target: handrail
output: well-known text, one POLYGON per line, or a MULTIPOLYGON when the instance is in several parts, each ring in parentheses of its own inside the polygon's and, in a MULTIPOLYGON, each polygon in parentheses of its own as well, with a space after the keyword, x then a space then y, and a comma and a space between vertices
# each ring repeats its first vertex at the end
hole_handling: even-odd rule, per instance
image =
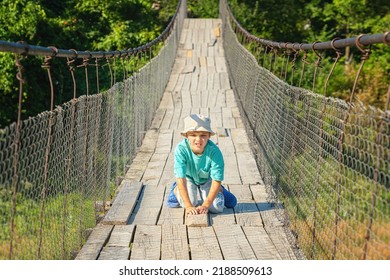
POLYGON ((333 41, 320 42, 310 43, 301 43, 279 42, 269 40, 258 37, 252 34, 244 28, 241 25, 234 16, 229 5, 226 0, 223 0, 226 2, 226 6, 229 13, 229 15, 241 32, 245 34, 249 38, 263 45, 271 47, 277 47, 281 49, 290 49, 298 51, 301 50, 319 50, 339 48, 344 48, 348 46, 355 46, 357 39, 359 39, 359 43, 364 46, 379 43, 383 43, 390 44, 390 31, 382 33, 374 34, 365 34, 360 36, 349 38, 341 39, 337 39, 333 41))
POLYGON ((24 42, 11 42, 0 40, 0 52, 11 52, 23 55, 40 56, 53 56, 57 57, 78 58, 103 58, 107 57, 112 58, 116 57, 117 58, 123 57, 138 53, 144 51, 148 49, 152 46, 163 40, 164 37, 169 34, 180 9, 182 0, 178 0, 178 3, 174 14, 172 18, 167 26, 161 34, 156 38, 148 43, 135 48, 130 48, 126 50, 104 51, 83 51, 60 49, 54 49, 49 47, 45 47, 36 45, 30 45, 24 42))

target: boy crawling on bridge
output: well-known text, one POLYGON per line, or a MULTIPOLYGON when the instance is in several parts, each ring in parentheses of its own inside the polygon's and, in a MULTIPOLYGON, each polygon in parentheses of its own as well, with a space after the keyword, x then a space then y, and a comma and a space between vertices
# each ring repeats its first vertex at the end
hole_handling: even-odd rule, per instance
POLYGON ((187 214, 204 214, 209 212, 214 213, 222 213, 225 207, 232 208, 236 205, 237 201, 236 197, 220 184, 224 177, 224 161, 222 153, 217 145, 210 140, 210 137, 215 134, 211 128, 209 117, 196 114, 192 114, 184 119, 184 129, 180 134, 185 137, 176 147, 174 154, 174 173, 177 181, 172 184, 166 203, 168 207, 184 207, 187 214), (200 197, 200 202, 198 205, 198 194, 200 197))

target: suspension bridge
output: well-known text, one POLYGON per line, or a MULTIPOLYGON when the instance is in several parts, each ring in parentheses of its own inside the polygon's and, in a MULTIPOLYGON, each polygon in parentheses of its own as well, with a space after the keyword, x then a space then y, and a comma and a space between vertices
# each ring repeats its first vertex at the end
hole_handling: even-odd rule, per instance
POLYGON ((261 40, 245 31, 235 19, 226 1, 220 0, 220 19, 191 19, 186 17, 186 1, 180 1, 171 23, 160 37, 145 47, 118 52, 84 52, 15 44, 1 44, 2 50, 27 55, 45 55, 45 65, 50 78, 49 60, 66 57, 71 75, 77 59, 82 59, 86 70, 91 58, 128 61, 145 57, 154 43, 163 42, 164 46, 145 66, 130 75, 125 71, 123 81, 113 83, 108 91, 81 95, 62 105, 27 120, 20 120, 1 131, 0 152, 1 162, 0 177, 1 197, 8 207, 0 209, 2 230, 0 237, 0 259, 204 260, 297 259, 390 259, 389 171, 390 135, 388 103, 385 109, 369 108, 315 93, 300 86, 294 79, 294 67, 300 54, 332 49, 337 53, 343 46, 355 44, 365 56, 368 52, 367 45, 390 42, 388 33, 314 44, 284 44, 284 65, 276 68, 280 43, 261 40), (218 144, 225 158, 225 177, 223 184, 239 199, 236 208, 225 208, 222 214, 206 214, 186 217, 183 208, 168 208, 164 203, 173 180, 173 153, 175 145, 182 139, 183 119, 193 112, 210 116, 216 134, 211 140, 218 144), (261 46, 253 52, 247 51, 254 45, 261 46), (267 70, 264 61, 273 61, 267 70), (286 82, 286 75, 291 75, 291 83, 286 82), (254 56, 262 47, 262 55, 254 56), (290 55, 294 56, 292 63, 288 61, 290 55))

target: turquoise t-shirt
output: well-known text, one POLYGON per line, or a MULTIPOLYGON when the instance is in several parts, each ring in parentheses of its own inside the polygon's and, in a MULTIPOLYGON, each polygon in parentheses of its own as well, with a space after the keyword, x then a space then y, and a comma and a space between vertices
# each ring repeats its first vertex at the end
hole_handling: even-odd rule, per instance
POLYGON ((224 161, 222 153, 216 144, 209 140, 202 155, 199 156, 192 152, 188 139, 185 138, 176 146, 174 154, 174 173, 176 178, 186 178, 190 180, 196 185, 200 185, 211 179, 218 181, 222 181, 224 178, 224 161))

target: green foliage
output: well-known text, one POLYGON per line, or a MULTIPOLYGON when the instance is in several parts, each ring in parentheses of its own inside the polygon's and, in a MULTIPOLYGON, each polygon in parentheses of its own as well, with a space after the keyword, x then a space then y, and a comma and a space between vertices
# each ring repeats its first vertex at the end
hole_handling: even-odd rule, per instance
POLYGON ((218 11, 219 5, 219 0, 190 0, 186 2, 188 7, 189 12, 188 13, 188 17, 193 18, 218 18, 219 10, 218 11))
MULTIPOLYGON (((152 0, 68 0, 59 2, 47 0, 18 0, 14 1, 4 0, 0 8, 0 39, 13 42, 24 41, 31 45, 54 46, 63 49, 90 50, 125 50, 137 47, 151 41, 161 33, 171 18, 176 8, 177 0, 156 1, 152 0)), ((30 57, 21 60, 23 68, 22 76, 25 81, 23 85, 22 119, 26 119, 50 108, 50 91, 47 73, 41 69, 43 58, 30 57)), ((4 127, 16 120, 18 103, 19 87, 19 82, 16 78, 17 69, 14 55, 0 53, 0 127, 4 127)), ((69 101, 73 96, 73 82, 65 59, 52 59, 52 75, 54 86, 54 105, 69 101)), ((78 96, 86 93, 85 72, 83 68, 76 67, 83 63, 80 59, 74 62, 78 96)), ((111 85, 110 70, 105 61, 99 61, 100 84, 100 90, 108 89, 111 85)), ((90 90, 90 94, 97 93, 95 78, 96 73, 94 67, 88 67, 90 83, 94 85, 90 90)), ((129 62, 130 73, 141 67, 147 61, 146 59, 134 66, 134 62, 129 62)), ((118 68, 117 77, 123 77, 123 70, 118 68)), ((159 51, 157 46, 153 52, 159 51)))

